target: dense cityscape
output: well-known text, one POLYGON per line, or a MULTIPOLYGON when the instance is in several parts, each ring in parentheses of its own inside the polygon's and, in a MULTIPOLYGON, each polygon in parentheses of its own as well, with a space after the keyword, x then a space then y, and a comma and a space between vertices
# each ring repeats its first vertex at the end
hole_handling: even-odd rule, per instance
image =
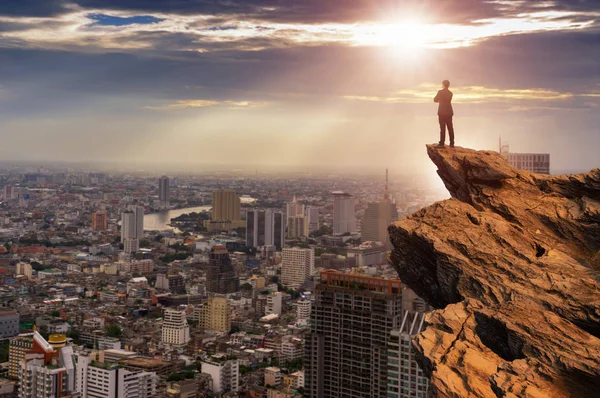
MULTIPOLYGON (((281 178, 256 176, 240 178, 233 175, 153 176, 38 168, 20 165, 0 171, 2 199, 0 206, 0 312, 1 362, 0 397, 186 397, 394 397, 426 397, 428 382, 414 359, 411 338, 422 330, 425 313, 432 308, 399 281, 396 271, 387 263, 390 246, 387 225, 442 197, 435 189, 410 181, 390 181, 387 171, 377 178, 350 179, 342 176, 281 178)), ((517 167, 548 173, 549 155, 508 153, 504 155, 517 167)))

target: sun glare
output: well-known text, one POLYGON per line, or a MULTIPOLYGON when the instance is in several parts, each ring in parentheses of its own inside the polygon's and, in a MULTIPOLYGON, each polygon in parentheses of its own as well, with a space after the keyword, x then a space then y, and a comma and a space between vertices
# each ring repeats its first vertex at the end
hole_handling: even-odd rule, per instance
POLYGON ((432 26, 413 21, 384 24, 361 28, 357 28, 355 35, 355 41, 360 45, 387 47, 396 51, 401 54, 408 54, 413 55, 423 49, 430 43, 432 26))

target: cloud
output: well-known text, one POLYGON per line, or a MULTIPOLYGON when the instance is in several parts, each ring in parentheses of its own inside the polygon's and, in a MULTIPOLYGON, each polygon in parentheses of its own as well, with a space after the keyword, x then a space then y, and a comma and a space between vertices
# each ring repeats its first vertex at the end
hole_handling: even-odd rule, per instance
POLYGON ((186 100, 179 100, 173 103, 156 106, 146 106, 145 109, 156 110, 174 110, 194 108, 223 107, 230 109, 237 110, 254 108, 267 106, 267 102, 255 101, 225 100, 223 101, 200 99, 188 99, 186 100))
MULTIPOLYGON (((6 24, 10 27, 0 34, 0 47, 50 48, 59 50, 93 52, 111 51, 152 52, 158 57, 164 49, 160 44, 169 41, 169 52, 257 51, 272 48, 333 45, 368 46, 436 48, 454 48, 474 45, 495 37, 553 31, 572 31, 593 29, 599 14, 585 9, 581 10, 524 8, 526 12, 517 12, 514 6, 505 6, 503 2, 496 2, 492 11, 487 14, 481 13, 471 22, 453 22, 452 18, 436 22, 426 18, 391 19, 384 17, 378 20, 362 20, 358 22, 322 21, 312 19, 307 16, 305 20, 274 19, 266 17, 281 8, 290 9, 293 15, 307 5, 294 7, 285 2, 269 8, 260 1, 244 3, 233 2, 229 12, 217 2, 194 1, 191 8, 176 1, 170 6, 158 7, 144 1, 125 2, 122 7, 107 1, 102 8, 88 8, 102 4, 91 1, 67 8, 64 13, 44 17, 30 16, 0 15, 0 24, 6 24), (261 10, 255 13, 233 12, 246 9, 261 10), (497 14, 494 10, 510 9, 505 15, 497 14), (199 13, 192 13, 192 7, 199 13)), ((334 9, 308 2, 311 7, 327 14, 334 9)), ((360 2, 350 9, 355 10, 368 6, 360 2)), ((338 12, 346 9, 338 4, 338 12)), ((458 8, 457 3, 451 5, 458 8)))
MULTIPOLYGON (((464 86, 460 87, 450 87, 454 94, 453 102, 466 104, 493 103, 504 102, 509 104, 513 104, 517 101, 533 101, 546 103, 551 102, 569 100, 576 98, 600 98, 600 91, 575 94, 571 92, 562 92, 541 88, 515 89, 502 89, 479 86, 464 86)), ((431 103, 440 86, 427 83, 428 84, 422 84, 413 89, 400 90, 389 96, 372 96, 350 95, 343 96, 344 99, 389 104, 408 104, 431 103)))

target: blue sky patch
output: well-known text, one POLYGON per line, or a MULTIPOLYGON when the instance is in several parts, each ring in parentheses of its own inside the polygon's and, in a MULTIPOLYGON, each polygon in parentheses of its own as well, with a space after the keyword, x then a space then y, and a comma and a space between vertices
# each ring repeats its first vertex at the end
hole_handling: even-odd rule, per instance
POLYGON ((93 20, 95 25, 110 26, 124 26, 134 24, 149 24, 159 22, 165 20, 147 15, 143 15, 128 17, 120 17, 112 16, 104 14, 89 14, 88 17, 93 20))

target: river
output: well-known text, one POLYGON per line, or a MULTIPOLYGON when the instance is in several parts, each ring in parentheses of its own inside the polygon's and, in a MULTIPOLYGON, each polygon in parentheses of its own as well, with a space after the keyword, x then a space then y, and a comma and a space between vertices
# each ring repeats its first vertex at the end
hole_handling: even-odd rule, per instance
POLYGON ((163 211, 156 213, 144 215, 144 230, 160 230, 158 231, 167 230, 173 230, 174 228, 168 225, 171 219, 179 216, 183 214, 186 214, 194 212, 199 213, 205 211, 209 211, 213 206, 197 206, 199 207, 194 207, 178 209, 174 210, 163 211))

